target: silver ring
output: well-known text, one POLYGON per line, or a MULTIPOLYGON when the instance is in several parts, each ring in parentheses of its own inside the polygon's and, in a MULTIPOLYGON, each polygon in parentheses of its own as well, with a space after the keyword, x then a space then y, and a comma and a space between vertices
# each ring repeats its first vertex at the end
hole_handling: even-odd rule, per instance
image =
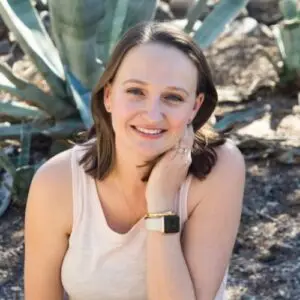
POLYGON ((185 154, 189 153, 190 149, 189 148, 179 147, 177 148, 177 152, 181 154, 185 154))

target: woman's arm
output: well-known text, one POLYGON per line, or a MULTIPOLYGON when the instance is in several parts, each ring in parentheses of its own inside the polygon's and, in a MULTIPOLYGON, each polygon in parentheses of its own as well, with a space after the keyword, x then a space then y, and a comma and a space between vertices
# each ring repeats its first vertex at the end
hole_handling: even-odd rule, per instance
POLYGON ((63 300, 63 291, 60 274, 62 262, 68 245, 68 237, 67 232, 70 225, 72 215, 71 210, 71 176, 69 162, 69 153, 65 152, 55 157, 42 166, 35 175, 31 185, 26 209, 25 222, 25 257, 24 278, 25 300, 63 300))
POLYGON ((165 234, 158 232, 152 232, 148 232, 147 241, 147 276, 148 298, 150 300, 162 299, 167 300, 194 300, 196 299, 194 290, 190 275, 185 260, 180 242, 180 233, 172 234, 165 234))
POLYGON ((196 207, 187 221, 184 229, 182 241, 182 250, 178 234, 165 235, 152 232, 148 233, 147 258, 148 291, 149 299, 181 300, 185 299, 196 300, 213 300, 220 286, 230 259, 240 221, 245 178, 245 169, 244 160, 241 154, 235 146, 228 142, 218 152, 218 159, 217 164, 204 182, 195 181, 190 193, 194 199, 200 195, 204 196, 196 207))

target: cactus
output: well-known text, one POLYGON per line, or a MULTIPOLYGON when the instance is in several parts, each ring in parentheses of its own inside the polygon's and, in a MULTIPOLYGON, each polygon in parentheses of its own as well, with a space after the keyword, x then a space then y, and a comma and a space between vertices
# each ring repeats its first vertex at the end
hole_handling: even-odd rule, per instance
POLYGON ((299 78, 300 74, 300 10, 297 10, 297 0, 280 0, 280 8, 284 17, 284 20, 274 28, 274 32, 277 42, 284 64, 284 70, 282 78, 290 80, 291 79, 299 78))
MULTIPOLYGON (((51 38, 47 32, 31 0, 0 0, 0 13, 6 25, 13 33, 23 51, 29 56, 48 84, 50 92, 46 93, 34 85, 15 75, 7 64, 0 63, 0 90, 9 93, 31 105, 22 105, 14 100, 0 102, 0 109, 3 114, 18 120, 22 124, 1 125, 0 130, 0 139, 12 138, 21 140, 21 153, 17 162, 12 163, 2 150, 0 158, 0 167, 4 168, 14 178, 12 188, 20 201, 24 201, 29 183, 37 166, 29 166, 29 152, 31 135, 38 133, 43 133, 57 139, 64 139, 69 137, 72 133, 89 128, 92 124, 92 117, 89 109, 91 90, 104 70, 106 62, 115 44, 120 37, 128 28, 141 21, 153 19, 158 0, 44 0, 38 5, 48 5, 51 18, 51 38)), ((223 30, 226 23, 230 21, 247 2, 247 0, 222 0, 205 20, 200 28, 193 32, 192 28, 204 6, 204 0, 199 0, 188 14, 188 25, 185 29, 194 37, 201 47, 208 47, 223 30)), ((0 198, 0 217, 8 205, 8 199, 1 203, 0 198)))

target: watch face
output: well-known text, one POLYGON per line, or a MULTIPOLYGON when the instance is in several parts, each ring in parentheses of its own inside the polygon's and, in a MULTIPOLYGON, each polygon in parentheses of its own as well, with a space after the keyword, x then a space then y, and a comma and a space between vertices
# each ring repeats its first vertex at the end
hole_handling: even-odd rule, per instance
POLYGON ((164 232, 167 233, 176 233, 180 231, 180 220, 178 215, 171 215, 169 216, 165 216, 164 219, 164 232))

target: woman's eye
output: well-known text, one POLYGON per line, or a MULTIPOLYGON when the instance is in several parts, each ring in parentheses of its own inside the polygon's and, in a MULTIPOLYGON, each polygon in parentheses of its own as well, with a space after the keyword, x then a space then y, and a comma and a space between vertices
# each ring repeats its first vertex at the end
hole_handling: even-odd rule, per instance
POLYGON ((165 98, 172 101, 179 102, 183 101, 183 98, 181 96, 173 94, 168 94, 170 95, 167 95, 163 98, 165 98))
POLYGON ((142 90, 138 88, 129 88, 131 89, 127 89, 126 92, 131 94, 136 95, 143 96, 144 94, 142 90))

